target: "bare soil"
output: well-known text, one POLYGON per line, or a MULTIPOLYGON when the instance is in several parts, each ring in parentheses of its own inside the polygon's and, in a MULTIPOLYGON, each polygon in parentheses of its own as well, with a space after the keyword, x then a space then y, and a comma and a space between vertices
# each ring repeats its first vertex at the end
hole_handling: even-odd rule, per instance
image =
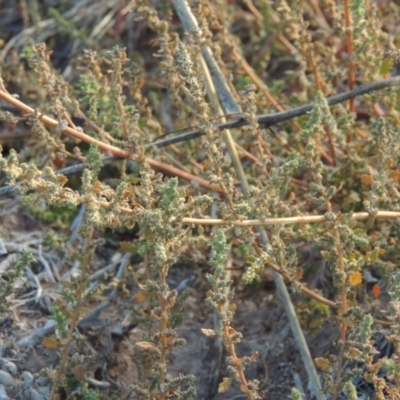
MULTIPOLYGON (((307 379, 302 362, 284 312, 278 298, 272 281, 268 274, 264 274, 263 281, 252 287, 244 286, 234 274, 235 298, 236 309, 233 328, 243 334, 243 339, 237 347, 238 356, 250 356, 257 352, 260 358, 246 369, 246 377, 259 380, 265 398, 273 400, 286 398, 295 383, 296 373, 302 383, 304 390, 307 390, 307 379)), ((45 394, 50 389, 50 382, 45 373, 46 369, 56 367, 59 361, 57 349, 51 350, 44 339, 53 336, 54 327, 44 331, 39 330, 50 323, 50 294, 59 295, 61 288, 60 282, 50 282, 42 264, 38 262, 26 276, 16 294, 10 298, 10 314, 0 321, 0 335, 2 346, 2 370, 9 371, 14 381, 4 383, 8 395, 16 399, 26 399, 24 392, 24 375, 31 374, 37 391, 45 394), (7 370, 8 361, 15 366, 14 370, 7 370), (38 293, 40 286, 43 291, 38 293)), ((134 301, 138 286, 132 285, 124 293, 118 292, 107 308, 79 331, 87 340, 80 351, 91 356, 90 368, 82 372, 79 368, 79 362, 74 372, 76 379, 91 378, 99 385, 109 385, 108 389, 102 389, 103 398, 113 394, 122 399, 133 398, 129 393, 129 384, 142 382, 145 377, 141 368, 140 352, 134 344, 146 338, 148 327, 144 324, 132 324, 132 306, 143 311, 147 305, 134 301)), ((183 322, 178 329, 180 337, 186 339, 186 344, 173 352, 169 359, 169 372, 172 377, 181 374, 192 374, 196 377, 197 399, 245 399, 235 382, 227 393, 218 393, 215 385, 228 375, 225 350, 220 359, 216 337, 205 337, 200 329, 214 327, 215 314, 206 301, 206 293, 209 288, 205 275, 211 271, 208 266, 185 264, 176 265, 171 271, 169 283, 173 289, 186 279, 190 282, 180 296, 186 296, 183 309, 183 322)), ((0 237, 8 249, 24 246, 38 251, 45 233, 45 225, 34 219, 13 199, 1 199, 0 237)), ((310 330, 313 334, 305 333, 313 357, 324 357, 334 351, 333 343, 338 337, 339 332, 331 317, 321 322, 321 328, 310 330)), ((97 251, 90 271, 92 275, 122 256, 105 245, 97 251)), ((70 265, 64 264, 57 254, 43 250, 42 255, 62 277, 70 265)), ((82 319, 102 302, 94 301, 82 311, 82 319)), ((117 268, 117 262, 115 268, 104 275, 104 279, 111 279, 117 268)), ((132 270, 140 269, 140 264, 130 263, 132 270)), ((3 255, 3 262, 12 255, 3 255)))

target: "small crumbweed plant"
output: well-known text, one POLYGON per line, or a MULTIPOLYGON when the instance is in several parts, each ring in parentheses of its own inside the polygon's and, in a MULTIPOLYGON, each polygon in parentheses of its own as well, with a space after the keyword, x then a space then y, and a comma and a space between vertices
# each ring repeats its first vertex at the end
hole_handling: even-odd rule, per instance
POLYGON ((24 30, 5 44, 0 37, 0 128, 11 133, 0 145, 1 196, 16 199, 21 209, 48 229, 39 247, 31 251, 10 241, 4 245, 0 230, 2 254, 15 252, 7 264, 0 263, 0 316, 16 316, 18 307, 29 307, 25 290, 36 287, 34 302, 46 310, 49 321, 24 342, 53 361, 32 372, 15 365, 6 351, 0 357, 0 398, 29 399, 194 399, 261 398, 324 399, 400 399, 400 283, 399 262, 400 212, 399 43, 398 20, 400 6, 396 2, 344 1, 180 1, 163 2, 147 0, 108 2, 62 2, 53 8, 40 1, 22 2, 24 30), (293 378, 280 394, 274 392, 279 385, 264 375, 275 349, 286 344, 283 340, 271 350, 264 336, 248 354, 235 320, 241 299, 271 277, 301 359, 289 372, 293 378), (337 328, 334 344, 324 356, 311 353, 304 336, 322 329, 327 320, 337 328), (200 378, 190 367, 178 370, 176 360, 187 347, 204 354, 187 355, 208 371, 200 378), (112 243, 122 257, 98 272, 95 265, 112 243), (203 323, 194 345, 182 327, 197 318, 203 323), (117 313, 100 320, 100 314, 123 303, 131 310, 123 317, 117 313), (174 276, 183 264, 193 275, 179 283, 174 276), (310 247, 318 266, 301 256, 310 247), (68 62, 62 61, 63 40, 68 41, 68 62), (35 272, 40 262, 45 271, 40 280, 35 272), (120 317, 118 330, 109 327, 120 317), (100 332, 107 340, 92 340, 100 332), (117 368, 122 358, 129 367, 117 368), (43 250, 54 257, 49 264, 43 250), (195 305, 198 315, 189 314, 195 305))

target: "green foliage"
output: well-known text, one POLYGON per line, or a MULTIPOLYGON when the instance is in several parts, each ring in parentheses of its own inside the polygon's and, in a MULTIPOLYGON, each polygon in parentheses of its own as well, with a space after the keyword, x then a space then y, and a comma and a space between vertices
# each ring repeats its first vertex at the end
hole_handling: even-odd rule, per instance
POLYGON ((52 316, 56 323, 58 331, 60 332, 61 337, 65 339, 66 338, 68 337, 68 323, 70 316, 68 310, 63 306, 65 305, 54 305, 52 309, 52 316))
POLYGON ((83 400, 99 400, 102 398, 101 395, 100 391, 97 389, 83 389, 82 394, 82 396, 83 400))
MULTIPOLYGON (((32 141, 18 151, 11 149, 8 156, 0 155, 0 170, 5 181, 12 186, 26 210, 58 232, 47 232, 46 243, 80 265, 80 274, 65 281, 52 308, 61 362, 50 374, 53 380, 53 400, 58 387, 63 385, 70 396, 76 390, 83 399, 103 399, 102 391, 90 389, 70 374, 78 357, 86 366, 90 362, 81 354, 83 337, 78 327, 82 309, 99 296, 126 294, 131 299, 132 281, 144 306, 132 307, 132 313, 147 329, 142 341, 136 342, 136 360, 143 368, 141 379, 130 386, 135 399, 195 398, 194 376, 169 374, 170 355, 185 343, 176 329, 185 317, 184 296, 170 287, 170 271, 183 257, 195 266, 199 260, 212 266, 207 299, 220 320, 206 335, 217 337, 230 353, 226 359, 231 377, 218 389, 227 390, 229 379, 236 380, 242 392, 250 399, 261 398, 259 381, 246 381, 244 371, 259 355, 237 357, 236 346, 243 336, 233 328, 235 309, 234 283, 255 285, 264 269, 272 266, 287 279, 294 294, 302 292, 311 297, 296 308, 321 323, 335 314, 341 331, 339 356, 325 364, 325 389, 335 397, 358 398, 352 377, 362 375, 360 367, 347 367, 361 361, 378 393, 383 384, 373 361, 375 321, 391 317, 388 340, 398 344, 398 315, 400 291, 400 273, 390 273, 399 263, 399 224, 394 219, 385 222, 377 218, 379 211, 400 212, 400 131, 398 125, 399 96, 397 88, 359 97, 355 103, 328 105, 327 96, 355 86, 353 71, 357 81, 367 83, 391 72, 399 57, 383 5, 368 4, 359 0, 351 2, 352 26, 345 25, 343 4, 338 2, 313 3, 278 1, 251 4, 250 12, 237 12, 238 2, 192 2, 193 14, 200 26, 184 38, 169 2, 137 1, 111 10, 91 28, 66 15, 68 1, 46 11, 57 29, 80 43, 68 83, 52 66, 48 46, 25 39, 21 59, 26 60, 16 78, 5 66, 0 83, 13 87, 21 82, 22 98, 36 110, 17 117, 2 111, 0 118, 7 128, 22 122, 31 129, 32 141), (94 253, 100 242, 92 239, 105 231, 125 233, 120 250, 139 255, 128 267, 127 277, 102 279, 97 290, 90 290, 94 253), (390 299, 387 309, 379 310, 361 287, 362 274, 371 264, 385 270, 385 293, 390 299), (198 126, 204 137, 164 151, 155 144, 167 127, 198 126), (233 88, 238 92, 233 94, 248 126, 222 134, 216 125, 229 107, 221 87, 233 88), (312 102, 307 113, 267 128, 258 124, 256 113, 269 113, 312 102), (311 244, 320 251, 324 268, 301 266, 297 249, 311 244), (85 205, 85 213, 75 242, 66 244, 70 222, 80 206, 85 205), (115 176, 109 177, 103 169, 104 151, 124 157, 115 176), (84 166, 73 184, 55 168, 65 163, 69 167, 82 162, 84 166), (219 67, 224 75, 222 86, 214 89, 206 72, 207 54, 215 61, 209 75, 215 79, 219 67), (242 221, 265 222, 266 243, 260 244, 261 231, 242 221), (135 41, 135 52, 116 43, 120 37, 135 41), (220 229, 208 228, 206 218, 216 212, 220 229), (233 136, 240 153, 239 165, 235 165, 234 146, 226 139, 233 136), (352 218, 357 211, 368 212, 368 221, 352 218), (118 36, 118 28, 133 25, 137 31, 130 31, 118 36), (242 168, 249 183, 250 199, 241 174, 236 175, 242 168), (205 227, 194 228, 193 218, 202 219, 205 227), (94 40, 103 23, 108 28, 98 40, 94 40), (321 218, 311 225, 302 218, 316 216, 321 218), (230 272, 232 265, 241 278, 233 280, 230 272), (74 126, 75 117, 82 121, 83 128, 74 126), (139 20, 127 20, 131 12, 139 20), (33 95, 25 86, 36 87, 33 95)), ((35 260, 26 250, 7 271, 0 274, 0 314, 6 312, 7 297, 16 292, 15 283, 23 277, 24 268, 35 260)), ((382 360, 382 369, 398 384, 399 371, 394 357, 382 360)), ((37 1, 29 5, 30 17, 38 27, 41 20, 37 1)), ((294 388, 290 395, 294 400, 302 397, 294 388)))
POLYGON ((32 263, 36 261, 32 253, 28 249, 23 249, 22 253, 15 256, 14 255, 13 266, 6 271, 0 272, 0 315, 4 315, 8 310, 7 301, 7 297, 14 293, 16 293, 16 289, 15 285, 18 280, 22 280, 24 276, 24 268, 32 263))

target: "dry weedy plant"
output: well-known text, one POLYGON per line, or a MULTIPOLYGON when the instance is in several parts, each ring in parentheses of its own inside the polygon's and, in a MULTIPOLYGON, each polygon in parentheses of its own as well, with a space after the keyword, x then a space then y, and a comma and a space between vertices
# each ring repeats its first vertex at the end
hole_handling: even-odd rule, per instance
MULTIPOLYGON (((43 399, 80 398, 184 399, 197 398, 229 398, 233 386, 247 399, 271 398, 364 399, 395 399, 400 397, 398 358, 400 302, 398 265, 400 152, 397 73, 399 32, 393 16, 399 11, 396 2, 320 1, 235 2, 183 1, 161 2, 140 0, 115 2, 87 2, 84 10, 65 2, 56 7, 45 1, 21 2, 22 31, 5 42, 1 51, 0 120, 4 128, 24 141, 17 146, 4 136, 0 165, 3 181, 0 195, 14 196, 32 216, 56 228, 48 232, 44 244, 33 255, 10 240, 1 244, 5 252, 17 251, 23 253, 1 269, 3 303, 17 304, 24 278, 38 289, 34 300, 52 316, 48 322, 17 341, 14 355, 28 347, 40 348, 52 362, 33 372, 11 363, 7 351, 1 359, 0 397, 43 399), (242 354, 240 343, 244 337, 235 326, 238 278, 248 286, 270 271, 302 361, 304 374, 278 394, 268 381, 247 372, 265 353, 266 342, 251 354, 242 354), (191 372, 173 370, 173 356, 186 344, 177 327, 185 314, 182 303, 190 279, 171 285, 172 270, 190 254, 190 265, 209 264, 207 302, 214 315, 213 327, 202 327, 203 336, 213 341, 211 370, 206 384, 200 386, 191 372), (339 328, 335 351, 327 357, 312 358, 301 326, 302 316, 327 315, 339 328), (106 334, 104 343, 90 343, 90 329, 110 330, 110 323, 99 316, 123 300, 133 304, 122 325, 106 334), (111 230, 123 255, 99 273, 95 268, 98 250, 107 248, 100 237, 111 230), (125 361, 129 371, 116 371, 113 348, 127 340, 133 346, 125 361), (299 253, 310 244, 323 261, 317 272, 302 262, 299 253), (44 267, 46 277, 56 289, 50 289, 35 275, 35 256, 44 267), (68 66, 53 65, 65 40, 68 44, 68 66), (132 343, 125 338, 139 326, 144 330, 141 338, 132 343), (329 291, 324 291, 317 281, 329 282, 329 291), (124 373, 132 374, 128 382, 118 381, 124 373), (179 128, 185 131, 172 136, 171 130, 179 128), (221 376, 225 364, 228 376, 221 376)), ((3 16, 7 27, 15 9, 7 3, 3 16)))

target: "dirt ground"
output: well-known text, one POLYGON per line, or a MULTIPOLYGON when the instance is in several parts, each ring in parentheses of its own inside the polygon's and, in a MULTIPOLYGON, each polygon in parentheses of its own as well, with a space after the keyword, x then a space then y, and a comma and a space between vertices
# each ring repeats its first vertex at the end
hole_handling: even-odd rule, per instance
MULTIPOLYGON (((68 238, 58 249, 50 250, 44 244, 50 227, 24 209, 19 203, 15 195, 0 198, 0 273, 12 268, 15 256, 24 248, 30 249, 38 261, 25 269, 23 279, 17 281, 17 292, 8 298, 8 315, 0 320, 0 399, 31 400, 48 400, 52 382, 47 374, 59 364, 59 346, 51 339, 56 326, 51 317, 51 310, 63 290, 62 281, 67 281, 79 271, 76 265, 68 256, 68 238)), ((79 332, 83 340, 77 344, 79 351, 70 355, 74 366, 67 374, 77 381, 86 382, 89 388, 98 388, 103 399, 135 399, 128 385, 145 382, 146 375, 143 369, 143 355, 135 344, 145 340, 149 330, 144 318, 149 312, 148 303, 140 300, 138 284, 130 277, 143 275, 143 263, 136 257, 122 252, 117 242, 132 239, 128 234, 116 235, 98 231, 95 238, 104 239, 105 243, 97 249, 89 271, 92 285, 116 285, 115 296, 96 297, 84 307, 79 325, 79 332), (125 287, 119 287, 116 278, 121 271, 125 277, 130 276, 125 287)), ((258 380, 265 398, 271 400, 287 399, 292 387, 308 394, 307 376, 284 310, 277 295, 271 275, 266 271, 258 285, 246 286, 240 281, 240 272, 233 271, 236 309, 232 327, 244 336, 237 346, 238 357, 251 356, 257 352, 260 358, 246 369, 246 378, 258 380)), ((248 398, 240 390, 236 381, 226 393, 218 393, 218 384, 229 374, 225 351, 215 338, 205 336, 201 329, 213 329, 216 325, 216 316, 206 300, 206 294, 210 287, 205 276, 212 271, 207 264, 194 264, 188 256, 170 270, 168 285, 179 292, 178 301, 183 300, 182 323, 178 328, 179 335, 187 344, 175 350, 169 357, 168 378, 191 374, 196 377, 197 400, 236 400, 248 398)), ((116 20, 107 22, 103 37, 99 28, 93 41, 105 48, 111 48, 117 44, 127 47, 127 54, 134 59, 139 53, 150 81, 159 74, 158 60, 153 57, 154 49, 149 43, 154 43, 156 36, 145 23, 137 23, 128 12, 124 22, 121 9, 130 2, 106 0, 92 3, 85 13, 78 10, 71 14, 74 26, 88 26, 87 31, 96 30, 98 21, 110 12, 116 20)), ((313 359, 337 354, 335 343, 340 336, 335 316, 307 316, 304 305, 304 298, 292 293, 313 359)), ((21 1, 21 7, 16 7, 11 0, 0 1, 0 23, 6 39, 0 39, 0 55, 12 63, 31 37, 21 33, 30 31, 25 7, 29 2, 21 1)), ((34 41, 46 41, 54 49, 51 58, 54 67, 68 80, 77 56, 84 46, 75 37, 62 33, 55 24, 47 22, 31 36, 34 41)), ((301 261, 314 270, 312 288, 322 290, 325 297, 333 299, 326 264, 311 244, 299 244, 298 249, 301 261)), ((7 151, 11 148, 23 149, 28 132, 18 127, 20 135, 15 141, 15 131, 0 132, 0 142, 7 151)), ((279 57, 272 69, 275 60, 271 60, 269 79, 273 79, 288 70, 295 72, 297 65, 293 58, 279 57)), ((236 27, 242 29, 245 39, 252 26, 251 17, 238 7, 236 27)), ((172 112, 177 111, 172 107, 163 113, 165 127, 175 129, 172 112)), ((9 73, 15 80, 10 79, 10 90, 20 91, 18 74, 9 73)), ((33 2, 43 7, 57 6, 57 1, 44 1, 33 2)), ((19 111, 0 101, 0 108, 12 112, 19 111)), ((22 88, 34 99, 37 88, 22 88)), ((152 82, 159 92, 166 88, 158 82, 152 82)), ((180 24, 178 18, 171 18, 172 24, 180 24)), ((61 388, 60 399, 68 398, 61 388)), ((366 394, 358 399, 367 400, 366 394)), ((167 106, 160 104, 162 110, 167 106)))
MULTIPOLYGON (((283 309, 278 298, 271 278, 266 274, 263 281, 258 286, 246 287, 234 276, 236 310, 233 327, 243 334, 243 341, 237 346, 238 356, 249 356, 258 351, 259 359, 245 370, 247 378, 259 380, 265 397, 272 400, 287 398, 291 388, 299 385, 298 376, 306 389, 306 374, 283 309)), ((62 285, 50 281, 43 264, 39 261, 30 269, 16 294, 10 298, 10 316, 0 321, 0 335, 2 347, 2 368, 7 374, 2 383, 8 395, 16 399, 27 399, 24 389, 30 377, 37 391, 45 396, 50 387, 50 382, 43 372, 48 368, 58 365, 57 351, 50 349, 43 340, 55 331, 49 316, 50 298, 59 294, 62 285)), ((177 349, 170 357, 169 372, 172 376, 180 374, 192 374, 196 377, 197 399, 246 399, 235 382, 227 393, 216 393, 215 383, 228 375, 224 351, 222 361, 218 369, 218 349, 215 338, 206 337, 202 332, 201 328, 214 328, 214 313, 206 301, 206 293, 209 287, 205 277, 210 267, 185 263, 172 268, 168 283, 174 289, 182 282, 190 281, 181 295, 187 296, 183 312, 183 323, 179 328, 179 335, 186 340, 186 345, 177 349), (219 375, 212 385, 216 370, 219 375)), ((93 387, 102 387, 110 395, 115 394, 121 399, 130 398, 128 385, 143 380, 140 364, 135 359, 138 353, 135 343, 142 341, 146 334, 146 326, 132 323, 132 306, 143 310, 143 303, 132 301, 139 288, 133 286, 126 292, 117 294, 105 309, 81 327, 80 332, 88 340, 83 351, 92 357, 91 368, 84 375, 93 380, 93 387)), ((9 253, 2 256, 1 268, 6 268, 6 262, 20 246, 25 246, 38 254, 45 232, 45 226, 25 212, 15 199, 1 199, 0 237, 9 253)), ((333 341, 338 338, 338 330, 331 319, 326 319, 322 327, 306 335, 313 357, 324 357, 334 350, 333 341)), ((114 274, 122 255, 105 244, 99 248, 91 268, 91 275, 111 264, 115 267, 103 274, 106 281, 114 274)), ((70 267, 56 253, 43 251, 41 256, 61 277, 70 267)), ((84 309, 81 321, 102 302, 95 301, 84 309)), ((134 270, 140 267, 133 262, 129 264, 134 270)), ((79 367, 75 374, 79 378, 79 367)))

